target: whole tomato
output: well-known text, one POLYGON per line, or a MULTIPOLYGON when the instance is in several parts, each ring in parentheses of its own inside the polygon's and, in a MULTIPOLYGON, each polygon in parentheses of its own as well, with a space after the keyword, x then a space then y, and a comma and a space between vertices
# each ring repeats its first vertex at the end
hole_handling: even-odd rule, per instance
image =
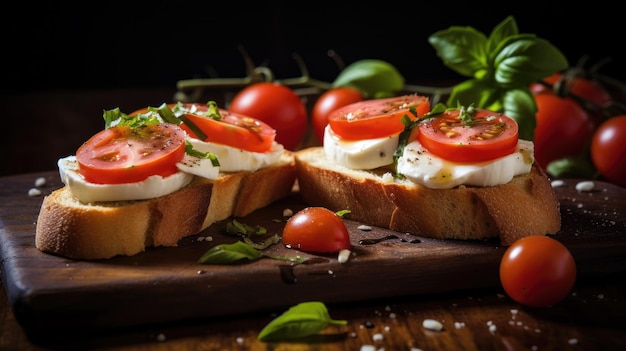
POLYGON ((560 242, 548 236, 535 235, 526 237, 518 240, 508 247, 501 260, 499 270, 501 285, 509 297, 521 304, 531 307, 545 307, 556 304, 565 298, 571 291, 576 281, 577 271, 575 260, 568 249, 560 242))
POLYGON ((321 94, 314 104, 312 112, 312 124, 314 132, 320 144, 323 144, 324 134, 324 130, 328 122, 328 115, 333 111, 341 107, 363 100, 363 96, 359 90, 348 87, 336 87, 328 90, 321 94))
POLYGON ((626 115, 620 115, 608 119, 599 126, 593 135, 590 149, 592 162, 600 174, 609 181, 626 188, 626 115))
POLYGON ((248 86, 236 94, 230 103, 229 110, 236 113, 256 118, 272 126, 276 131, 276 141, 284 146, 287 150, 293 150, 297 149, 303 139, 306 132, 307 124, 307 113, 305 105, 300 98, 293 90, 286 86, 273 82, 261 82, 252 84, 248 86))
POLYGON ((536 116, 536 126, 534 134, 535 160, 545 170, 550 162, 563 158, 576 156, 582 154, 586 149, 594 130, 593 120, 585 109, 573 99, 556 95, 551 93, 541 93, 534 95, 538 110, 536 116))
POLYGON ((343 249, 349 249, 351 246, 349 233, 343 221, 337 214, 330 210, 322 207, 308 207, 291 216, 283 229, 282 238, 282 243, 291 248, 307 252, 324 253, 331 253, 338 252, 343 249))

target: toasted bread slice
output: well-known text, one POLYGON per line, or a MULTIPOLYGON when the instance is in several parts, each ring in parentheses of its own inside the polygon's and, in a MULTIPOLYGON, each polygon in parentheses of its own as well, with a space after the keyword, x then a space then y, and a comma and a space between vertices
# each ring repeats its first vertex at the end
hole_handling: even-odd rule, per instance
POLYGON ((199 233, 214 223, 232 216, 239 217, 244 216, 290 194, 295 180, 295 166, 293 153, 286 151, 278 164, 252 172, 222 173, 215 181, 195 176, 190 184, 171 194, 148 200, 89 203, 82 203, 73 197, 68 187, 57 189, 44 198, 38 217, 36 228, 36 247, 41 251, 74 259, 105 259, 120 255, 132 256, 151 246, 176 246, 181 238, 199 233))
POLYGON ((310 205, 326 207, 335 211, 347 209, 351 211, 350 218, 367 224, 422 236, 443 239, 482 239, 499 238, 502 245, 508 245, 525 236, 553 234, 560 230, 561 222, 559 202, 547 176, 536 164, 529 173, 515 177, 507 184, 488 187, 459 186, 452 189, 431 189, 406 180, 396 179, 389 174, 389 170, 379 169, 371 171, 355 170, 338 165, 328 160, 322 147, 312 147, 295 152, 297 175, 300 194, 304 201, 310 205))

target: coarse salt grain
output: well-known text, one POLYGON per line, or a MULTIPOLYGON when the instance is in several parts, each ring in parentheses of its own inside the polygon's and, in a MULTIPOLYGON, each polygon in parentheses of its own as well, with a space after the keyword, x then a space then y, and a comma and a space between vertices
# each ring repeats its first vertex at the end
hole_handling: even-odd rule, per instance
POLYGON ((581 181, 576 184, 576 190, 579 192, 584 192, 591 191, 594 187, 595 185, 593 181, 581 181))
POLYGON ((564 185, 566 183, 562 180, 554 180, 551 182, 551 186, 554 187, 559 187, 564 185))
POLYGON ((356 228, 363 231, 371 231, 372 229, 372 227, 367 225, 360 225, 356 228))
POLYGON ((376 351, 376 347, 372 345, 362 345, 360 349, 360 351, 376 351))
POLYGON ((572 338, 568 340, 568 344, 573 345, 579 344, 578 343, 578 339, 574 338, 572 338))
POLYGON ((343 249, 339 252, 338 257, 338 259, 339 263, 345 263, 349 260, 351 253, 352 252, 348 249, 343 249))
POLYGON ((293 211, 290 209, 284 209, 283 212, 283 217, 291 217, 293 215, 293 211))
POLYGON ((432 319, 425 319, 422 324, 424 328, 435 331, 440 331, 443 329, 443 325, 439 321, 432 319))
POLYGON ((37 187, 41 187, 45 185, 46 183, 46 179, 43 177, 37 177, 34 183, 36 188, 37 187))
POLYGON ((28 190, 28 195, 34 197, 34 196, 38 196, 42 194, 41 190, 40 190, 36 188, 32 188, 28 190))
POLYGON ((382 333, 377 333, 373 335, 372 339, 373 341, 377 341, 378 342, 383 341, 384 337, 382 333))

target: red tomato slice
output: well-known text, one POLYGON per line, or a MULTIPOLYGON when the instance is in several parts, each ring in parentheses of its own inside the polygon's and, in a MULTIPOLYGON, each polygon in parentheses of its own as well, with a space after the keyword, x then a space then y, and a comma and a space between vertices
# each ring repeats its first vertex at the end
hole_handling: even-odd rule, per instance
POLYGON ((495 159, 515 152, 518 141, 518 126, 516 121, 505 115, 482 109, 474 109, 475 113, 471 115, 471 126, 466 125, 460 118, 460 109, 447 110, 441 114, 419 124, 419 132, 417 136, 418 141, 432 153, 445 159, 456 162, 481 162, 495 159))
POLYGON ((87 181, 99 184, 115 184, 139 182, 153 175, 168 176, 177 172, 176 163, 183 158, 185 150, 185 133, 177 125, 166 123, 147 125, 134 129, 127 126, 117 126, 106 129, 93 136, 77 150, 76 156, 79 167, 79 171, 87 181))
POLYGON ((406 95, 391 98, 367 100, 351 104, 338 109, 332 112, 328 118, 331 129, 342 139, 351 140, 361 140, 379 138, 397 134, 403 131, 405 126, 402 122, 402 117, 406 115, 412 120, 422 116, 430 111, 430 104, 427 97, 416 95, 406 95), (417 117, 413 115, 409 110, 413 107, 416 109, 417 117))
MULTIPOLYGON (((206 104, 192 103, 184 103, 180 111, 176 109, 175 114, 187 118, 205 133, 206 137, 203 141, 226 145, 252 152, 265 152, 271 149, 276 135, 276 130, 266 123, 258 119, 229 111, 224 109, 218 109, 222 119, 217 120, 206 114, 209 109, 206 104)), ((184 130, 192 137, 199 138, 184 121, 180 126, 184 130)), ((134 112, 132 115, 140 113, 145 113, 148 109, 143 109, 134 112)), ((169 104, 170 109, 175 109, 176 104, 169 104)))

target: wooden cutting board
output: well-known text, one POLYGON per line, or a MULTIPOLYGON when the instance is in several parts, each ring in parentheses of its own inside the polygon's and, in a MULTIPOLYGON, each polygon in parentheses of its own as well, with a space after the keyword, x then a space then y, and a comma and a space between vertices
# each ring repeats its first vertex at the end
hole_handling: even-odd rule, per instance
MULTIPOLYGON (((216 244, 234 242, 237 238, 222 233, 225 222, 216 224, 200 234, 182 239, 178 247, 149 249, 138 255, 98 261, 75 261, 42 253, 35 248, 35 224, 43 196, 61 186, 57 172, 45 172, 0 178, 0 242, 3 284, 17 320, 29 333, 72 332, 99 328, 120 327, 205 318, 214 318, 266 311, 276 312, 303 301, 317 300, 330 304, 412 295, 426 296, 430 294, 469 289, 494 288, 501 292, 498 275, 499 261, 506 248, 493 241, 436 240, 375 228, 369 232, 358 229, 359 223, 345 219, 350 232, 354 255, 347 263, 339 263, 336 255, 314 256, 309 264, 291 265, 284 261, 265 258, 251 263, 224 266, 196 264, 203 253, 216 244), (48 181, 41 196, 28 196, 37 177, 45 177, 48 181), (366 239, 381 239, 377 243, 366 245, 361 242, 366 239)), ((596 278, 626 270, 626 189, 597 181, 591 192, 579 192, 574 188, 579 180, 566 180, 564 186, 554 188, 561 203, 562 230, 554 236, 570 249, 577 263, 579 279, 596 278)), ((265 226, 270 234, 280 234, 285 221, 282 210, 289 209, 295 211, 305 207, 296 194, 239 220, 245 224, 265 226)), ((275 255, 293 256, 299 253, 277 244, 266 250, 275 255)))

